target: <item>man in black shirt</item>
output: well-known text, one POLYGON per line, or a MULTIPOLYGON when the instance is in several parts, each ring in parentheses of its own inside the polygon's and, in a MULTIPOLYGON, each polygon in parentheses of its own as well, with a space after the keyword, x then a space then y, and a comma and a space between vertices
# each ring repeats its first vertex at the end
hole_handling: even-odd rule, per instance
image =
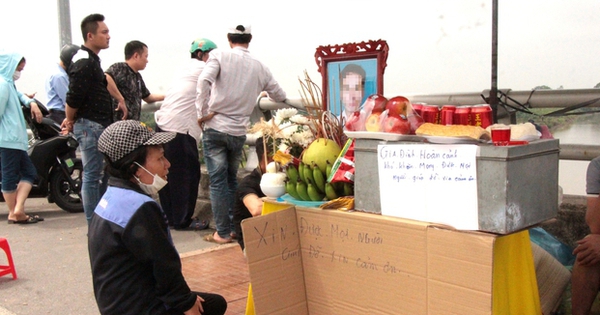
POLYGON ((114 111, 114 120, 129 119, 140 120, 141 109, 143 100, 147 103, 151 103, 164 100, 164 94, 151 93, 146 86, 140 72, 145 69, 148 62, 148 49, 147 45, 137 40, 134 40, 127 43, 125 47, 125 62, 117 62, 110 66, 106 71, 106 77, 108 84, 108 91, 113 97, 113 104, 118 106, 118 101, 123 99, 127 108, 127 115, 120 111, 114 111))
MULTIPOLYGON (((99 200, 106 188, 106 176, 103 176, 103 156, 97 149, 98 138, 104 129, 113 122, 113 111, 110 94, 107 89, 107 82, 98 55, 101 50, 109 47, 109 31, 104 21, 104 16, 100 14, 91 14, 81 21, 81 27, 84 43, 72 59, 72 64, 69 69, 69 90, 67 94, 66 118, 63 122, 62 127, 65 132, 73 132, 78 140, 84 168, 82 187, 82 196, 84 209, 88 223, 99 200)), ((124 103, 120 103, 118 108, 125 107, 124 103)))

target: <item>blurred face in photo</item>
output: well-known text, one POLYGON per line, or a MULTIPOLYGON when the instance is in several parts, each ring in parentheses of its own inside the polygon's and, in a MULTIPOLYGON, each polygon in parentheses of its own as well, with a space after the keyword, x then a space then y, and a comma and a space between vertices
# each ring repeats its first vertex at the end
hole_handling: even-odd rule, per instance
POLYGON ((364 92, 363 80, 362 76, 356 73, 352 72, 348 72, 342 80, 341 94, 341 98, 346 112, 354 112, 359 111, 364 92))

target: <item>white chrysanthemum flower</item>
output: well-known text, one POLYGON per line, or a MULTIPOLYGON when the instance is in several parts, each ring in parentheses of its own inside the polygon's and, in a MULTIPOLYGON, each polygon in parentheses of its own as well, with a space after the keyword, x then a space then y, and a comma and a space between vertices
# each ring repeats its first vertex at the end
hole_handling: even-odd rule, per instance
POLYGON ((291 135, 290 141, 293 143, 300 144, 298 145, 303 145, 304 141, 304 135, 301 133, 295 133, 291 135))
POLYGON ((309 123, 309 122, 308 118, 302 115, 297 114, 293 116, 290 119, 291 122, 301 125, 305 125, 309 123))
POLYGON ((276 111, 275 117, 279 119, 280 121, 284 121, 287 119, 288 119, 297 114, 297 109, 293 108, 284 108, 276 111))
POLYGON ((299 137, 299 139, 298 140, 294 140, 299 144, 305 147, 306 147, 311 143, 314 141, 314 135, 308 129, 297 134, 299 137))
POLYGON ((297 131, 296 125, 291 123, 292 122, 285 122, 280 125, 279 126, 279 127, 281 131, 279 134, 279 137, 285 139, 289 139, 293 133, 297 131))

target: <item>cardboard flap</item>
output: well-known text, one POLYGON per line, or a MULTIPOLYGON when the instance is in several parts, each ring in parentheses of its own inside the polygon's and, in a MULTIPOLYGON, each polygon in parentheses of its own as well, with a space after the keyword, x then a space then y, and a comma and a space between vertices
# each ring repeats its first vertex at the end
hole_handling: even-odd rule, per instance
POLYGON ((475 232, 455 231, 442 228, 430 227, 427 234, 428 242, 428 309, 432 314, 442 313, 448 309, 452 309, 457 314, 485 314, 492 309, 492 288, 493 248, 496 238, 494 234, 475 232))
POLYGON ((310 208, 296 208, 302 250, 302 257, 309 312, 311 314, 376 314, 381 315, 410 314, 426 314, 426 250, 426 224, 377 215, 354 212, 326 211, 310 208))
POLYGON ((247 219, 242 222, 242 228, 245 244, 245 250, 248 262, 250 278, 252 285, 256 314, 308 314, 307 306, 299 236, 295 208, 291 208, 266 215, 247 219))

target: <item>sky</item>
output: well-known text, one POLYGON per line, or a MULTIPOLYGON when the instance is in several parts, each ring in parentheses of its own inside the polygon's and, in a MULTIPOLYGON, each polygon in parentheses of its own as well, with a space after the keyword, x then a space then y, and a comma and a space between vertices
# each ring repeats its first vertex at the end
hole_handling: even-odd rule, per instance
MULTIPOLYGON (((389 53, 383 79, 385 96, 479 92, 491 88, 492 0, 444 0, 398 1, 391 8, 388 1, 327 0, 283 1, 265 0, 243 1, 210 1, 70 0, 72 39, 74 44, 83 44, 79 22, 89 13, 103 13, 111 36, 110 47, 100 53, 103 68, 124 60, 123 47, 130 40, 140 40, 149 46, 149 65, 141 72, 151 92, 164 93, 189 57, 189 45, 197 37, 207 37, 221 47, 227 47, 226 33, 228 28, 240 24, 251 24, 253 36, 249 51, 265 63, 291 98, 301 97, 299 79, 307 72, 312 81, 320 85, 322 81, 314 56, 317 47, 382 39, 389 44, 389 53)), ((499 0, 498 47, 498 88, 517 90, 529 90, 540 85, 568 89, 591 88, 600 82, 600 39, 600 1, 594 0, 499 0)), ((22 92, 33 93, 41 100, 45 100, 44 81, 57 61, 60 48, 57 1, 39 0, 0 1, 3 13, 0 23, 0 47, 20 51, 27 59, 27 65, 17 85, 22 92)))
MULTIPOLYGON (((103 13, 111 36, 110 47, 100 53, 103 68, 124 60, 123 48, 130 40, 140 40, 149 46, 149 64, 142 74, 149 91, 163 94, 189 58, 189 46, 195 38, 204 37, 212 40, 221 47, 228 47, 226 36, 228 28, 240 24, 251 24, 253 36, 249 51, 267 65, 290 98, 300 98, 300 82, 306 71, 313 82, 321 86, 322 80, 314 57, 317 47, 384 39, 390 48, 383 79, 385 96, 466 93, 478 93, 491 88, 492 0, 450 0, 395 1, 393 6, 386 0, 314 0, 292 1, 258 0, 198 1, 180 0, 158 1, 126 0, 70 0, 71 29, 73 44, 83 44, 79 25, 82 19, 92 13, 103 13)), ((600 82, 600 0, 498 0, 498 88, 527 91, 544 84, 551 88, 580 89, 592 88, 600 82)), ((27 59, 27 65, 16 85, 23 93, 37 92, 36 97, 45 103, 44 82, 58 60, 60 48, 57 0, 0 0, 3 15, 0 21, 0 47, 20 51, 27 59)), ((584 165, 577 173, 578 188, 566 189, 565 193, 583 194, 584 165)))

